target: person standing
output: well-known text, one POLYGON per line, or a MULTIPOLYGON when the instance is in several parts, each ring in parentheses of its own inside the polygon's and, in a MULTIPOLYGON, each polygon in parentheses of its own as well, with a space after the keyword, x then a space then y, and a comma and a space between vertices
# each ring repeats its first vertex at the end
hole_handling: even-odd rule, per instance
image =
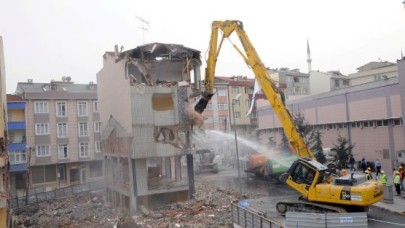
POLYGON ((374 164, 375 168, 377 171, 376 172, 376 176, 378 176, 381 170, 381 163, 378 158, 377 158, 374 164))
POLYGON ((366 170, 367 161, 366 161, 364 157, 363 157, 361 161, 361 166, 364 173, 366 170))
POLYGON ((399 171, 400 181, 400 186, 401 190, 405 190, 404 187, 403 183, 404 177, 404 171, 402 166, 399 166, 398 173, 399 171))
POLYGON ((394 185, 397 193, 397 195, 401 195, 400 180, 400 173, 397 171, 395 176, 393 180, 394 185))
POLYGON ((365 171, 366 175, 366 180, 369 181, 367 180, 372 180, 373 178, 370 171, 368 170, 365 171))
POLYGON ((380 182, 384 185, 386 185, 387 181, 387 177, 384 171, 382 169, 380 177, 380 182))

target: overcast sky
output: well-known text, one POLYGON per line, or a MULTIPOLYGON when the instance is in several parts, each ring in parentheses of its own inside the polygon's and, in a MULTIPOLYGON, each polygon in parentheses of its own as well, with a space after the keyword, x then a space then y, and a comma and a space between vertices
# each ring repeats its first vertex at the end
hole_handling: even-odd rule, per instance
MULTIPOLYGON (((201 51, 204 65, 211 31, 210 26, 212 21, 231 19, 243 21, 246 32, 264 64, 271 68, 289 67, 298 68, 303 72, 308 72, 307 62, 306 43, 308 38, 310 44, 313 70, 327 71, 332 70, 339 70, 344 74, 354 73, 358 67, 372 61, 386 61, 395 62, 405 50, 405 10, 401 0, 289 0, 277 1, 269 0, 195 1, 177 0, 165 1, 147 0, 143 1, 127 0, 116 1, 112 0, 70 0, 66 1, 44 0, 0 0, 0 34, 3 38, 6 71, 7 93, 14 93, 18 82, 26 82, 28 78, 38 82, 48 82, 52 79, 59 80, 64 76, 70 76, 75 83, 96 82, 96 73, 102 68, 102 55, 107 51, 114 51, 114 44, 123 45, 126 51, 144 43, 156 42, 181 44, 201 51), (143 34, 139 17, 149 22, 148 31, 143 34)), ((216 76, 245 75, 253 78, 253 74, 233 48, 227 41, 217 63, 216 76)), ((238 44, 238 38, 233 36, 231 40, 238 44)))

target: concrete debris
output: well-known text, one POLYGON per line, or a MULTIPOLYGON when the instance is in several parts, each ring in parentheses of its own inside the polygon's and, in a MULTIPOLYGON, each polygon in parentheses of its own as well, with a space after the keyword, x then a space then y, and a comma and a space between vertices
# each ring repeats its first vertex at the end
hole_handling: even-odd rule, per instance
POLYGON ((170 228, 177 227, 181 228, 196 227, 232 227, 231 212, 230 203, 245 198, 255 198, 255 195, 240 195, 236 190, 230 189, 222 189, 215 186, 204 180, 197 180, 195 199, 187 201, 174 203, 158 208, 149 210, 142 206, 138 212, 132 216, 127 213, 111 208, 103 202, 103 197, 102 192, 82 194, 72 197, 50 202, 44 202, 15 212, 17 219, 17 227, 96 227, 100 228, 109 227, 147 227, 170 228))

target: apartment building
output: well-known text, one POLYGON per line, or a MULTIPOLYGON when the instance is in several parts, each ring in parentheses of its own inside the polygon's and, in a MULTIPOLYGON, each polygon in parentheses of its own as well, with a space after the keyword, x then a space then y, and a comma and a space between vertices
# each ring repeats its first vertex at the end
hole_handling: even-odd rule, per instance
POLYGON ((119 53, 117 45, 114 52, 106 52, 103 56, 103 67, 97 74, 98 94, 100 109, 100 119, 103 124, 103 131, 102 136, 105 170, 107 201, 126 212, 134 212, 141 206, 151 208, 168 203, 189 199, 194 192, 193 157, 195 150, 192 140, 192 128, 195 132, 201 125, 202 117, 194 111, 192 104, 196 94, 200 94, 200 51, 176 44, 150 43, 119 53))
MULTIPOLYGON (((288 101, 287 106, 290 112, 293 114, 301 113, 309 123, 321 131, 322 136, 323 147, 333 147, 339 135, 347 138, 354 145, 353 154, 358 162, 364 157, 369 161, 374 161, 378 158, 382 163, 383 170, 392 170, 392 168, 405 163, 405 141, 403 140, 405 136, 405 128, 403 122, 403 116, 405 112, 405 59, 397 61, 398 73, 398 77, 389 77, 385 80, 381 80, 331 91, 331 92, 288 101)), ((260 140, 264 143, 268 142, 269 137, 280 141, 282 128, 272 109, 265 100, 258 101, 258 133, 260 140)))
POLYGON ((7 94, 7 112, 8 120, 7 124, 8 128, 8 147, 9 151, 10 173, 10 188, 12 196, 20 196, 25 192, 28 181, 27 176, 28 178, 27 150, 28 148, 26 142, 26 133, 25 110, 25 101, 20 97, 15 95, 7 94))
MULTIPOLYGON (((233 76, 231 77, 216 77, 217 82, 221 81, 226 83, 228 88, 226 98, 226 104, 229 123, 231 123, 232 128, 236 128, 237 132, 242 136, 249 137, 247 138, 254 136, 255 130, 257 128, 256 115, 256 109, 254 105, 252 112, 248 115, 249 110, 251 105, 255 79, 244 76, 233 76)), ((211 115, 208 109, 204 115, 211 115)), ((259 98, 264 95, 260 92, 257 96, 259 98)), ((212 105, 214 105, 216 101, 212 101, 212 105)), ((204 125, 209 126, 208 121, 204 125)))
POLYGON ((309 74, 310 85, 311 91, 310 95, 314 95, 322 93, 330 92, 332 90, 340 89, 346 87, 348 87, 350 84, 348 76, 343 75, 338 71, 331 71, 325 72, 315 71, 311 71, 309 74))
POLYGON ((52 81, 48 83, 34 83, 32 79, 18 83, 16 93, 25 103, 25 124, 26 156, 30 189, 37 188, 45 188, 49 190, 76 184, 84 183, 100 179, 103 175, 101 145, 101 126, 96 84, 92 83, 86 84, 76 84, 72 82, 70 77, 63 77, 61 81, 52 81))
POLYGON ((348 76, 350 80, 350 85, 353 86, 371 82, 383 80, 387 80, 390 78, 399 76, 398 75, 398 73, 397 64, 385 61, 376 62, 374 61, 366 64, 358 68, 357 67, 358 72, 350 74, 348 76))
POLYGON ((306 96, 311 94, 310 79, 310 74, 300 72, 300 69, 279 68, 281 69, 268 69, 268 72, 272 80, 285 85, 286 87, 284 91, 286 99, 293 99, 306 96))

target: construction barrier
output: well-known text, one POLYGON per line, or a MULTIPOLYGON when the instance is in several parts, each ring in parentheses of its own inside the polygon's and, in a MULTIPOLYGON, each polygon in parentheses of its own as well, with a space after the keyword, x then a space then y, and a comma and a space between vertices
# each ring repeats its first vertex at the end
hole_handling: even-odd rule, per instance
POLYGON ((363 212, 355 213, 310 213, 290 212, 286 212, 286 219, 285 226, 293 228, 307 228, 326 227, 330 228, 339 227, 345 227, 368 228, 368 222, 367 213, 363 212))

